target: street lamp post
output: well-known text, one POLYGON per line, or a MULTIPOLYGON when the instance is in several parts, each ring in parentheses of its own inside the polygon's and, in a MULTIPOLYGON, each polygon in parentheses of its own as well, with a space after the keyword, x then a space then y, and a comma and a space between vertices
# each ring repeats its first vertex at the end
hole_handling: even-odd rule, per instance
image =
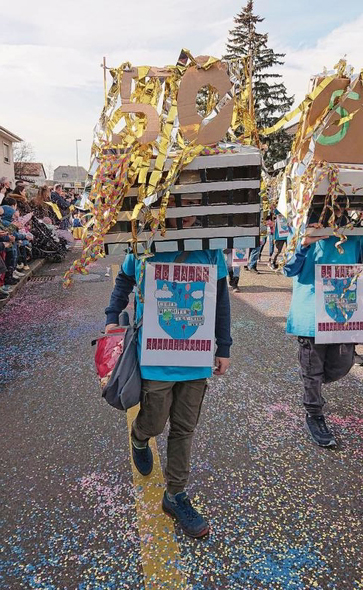
POLYGON ((78 185, 78 176, 79 178, 78 170, 79 166, 78 153, 78 142, 83 141, 80 139, 76 139, 76 181, 78 185))

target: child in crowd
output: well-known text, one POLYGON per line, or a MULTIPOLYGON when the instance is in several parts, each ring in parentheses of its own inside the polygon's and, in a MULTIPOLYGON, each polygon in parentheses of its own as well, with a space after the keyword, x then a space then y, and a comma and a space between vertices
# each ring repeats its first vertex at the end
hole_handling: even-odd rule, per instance
POLYGON ((5 263, 7 267, 7 271, 5 275, 5 284, 10 286, 16 284, 21 277, 24 276, 23 269, 28 269, 27 262, 27 253, 26 248, 30 246, 31 234, 19 232, 20 223, 16 221, 17 201, 13 198, 9 196, 4 199, 1 207, 2 211, 0 218, 0 229, 7 233, 13 246, 7 248, 5 263))
MULTIPOLYGON (((11 248, 12 243, 10 239, 9 233, 3 229, 0 229, 0 301, 8 299, 9 293, 9 287, 5 287, 5 277, 7 272, 7 268, 5 263, 7 250, 9 248, 11 248)), ((0 217, 3 215, 4 211, 0 205, 0 217)))
POLYGON ((81 218, 82 218, 82 214, 80 212, 76 211, 72 216, 72 232, 74 239, 78 240, 83 238, 82 237, 83 231, 83 226, 81 218))
MULTIPOLYGON (((323 413, 323 409, 325 402, 321 392, 323 384, 339 380, 349 372, 354 362, 354 344, 349 343, 339 344, 315 344, 315 264, 355 264, 362 261, 363 243, 363 236, 350 236, 343 246, 344 253, 339 254, 336 245, 340 238, 329 236, 320 237, 306 236, 299 243, 293 257, 284 267, 284 274, 289 277, 293 277, 293 294, 287 322, 287 333, 298 336, 299 350, 300 374, 303 382, 304 390, 303 402, 306 412, 306 427, 314 442, 323 447, 335 446, 336 442, 333 434, 327 427, 323 413)), ((340 225, 344 225, 344 217, 338 209, 335 216, 341 217, 340 225)), ((318 227, 317 223, 310 223, 309 227, 318 227)))
POLYGON ((240 265, 233 265, 232 255, 233 257, 232 249, 225 249, 224 254, 226 255, 226 259, 229 278, 229 285, 234 292, 240 292, 239 285, 240 269, 240 265))
MULTIPOLYGON (((163 496, 162 507, 166 513, 176 518, 187 535, 194 537, 201 537, 209 533, 209 524, 193 507, 185 491, 189 476, 192 439, 198 420, 207 385, 205 380, 212 376, 212 367, 159 366, 141 366, 142 388, 142 397, 140 410, 132 426, 132 452, 135 465, 139 472, 146 477, 153 469, 153 455, 148 443, 150 438, 163 432, 168 418, 170 422, 168 439, 166 472, 167 488, 163 496)), ((222 250, 204 250, 185 253, 185 264, 201 263, 217 266, 216 322, 215 331, 217 349, 215 355, 215 375, 223 375, 229 366, 229 353, 232 342, 230 334, 230 311, 228 289, 226 279, 228 274, 222 250)), ((109 305, 106 309, 106 332, 118 325, 120 312, 127 306, 129 297, 135 285, 139 285, 143 296, 145 287, 145 274, 143 270, 143 262, 130 254, 126 256, 117 277, 109 305)), ((178 262, 183 254, 179 252, 156 253, 146 264, 159 262, 168 263, 178 262)), ((143 316, 144 306, 137 291, 135 295, 136 303, 136 322, 143 316)), ((196 217, 185 217, 182 223, 184 228, 189 228, 197 222, 196 217)), ((141 352, 141 330, 140 328, 138 346, 139 360, 141 352)), ((170 228, 176 228, 176 219, 169 219, 170 228)), ((190 205, 195 204, 186 199, 182 205, 190 205)), ((168 207, 175 205, 172 196, 168 207)), ((144 326, 148 319, 144 315, 143 320, 144 326)))

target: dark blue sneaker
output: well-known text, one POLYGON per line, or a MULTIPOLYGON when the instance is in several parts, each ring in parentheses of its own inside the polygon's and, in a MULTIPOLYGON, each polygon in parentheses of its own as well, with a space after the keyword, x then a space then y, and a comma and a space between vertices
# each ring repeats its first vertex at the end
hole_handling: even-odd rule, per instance
POLYGON ((132 442, 132 455, 134 463, 137 469, 141 475, 146 476, 150 474, 153 468, 153 455, 151 450, 148 444, 143 448, 136 448, 132 442))
POLYGON ((306 414, 306 426, 307 430, 314 442, 318 445, 322 447, 333 447, 337 444, 333 434, 328 428, 325 422, 325 419, 323 415, 315 416, 311 416, 308 414, 306 414))
POLYGON ((174 517, 181 526, 186 535, 195 538, 203 537, 209 533, 209 526, 207 522, 193 507, 185 491, 175 494, 175 502, 170 500, 165 492, 163 497, 162 508, 164 512, 170 516, 174 517))

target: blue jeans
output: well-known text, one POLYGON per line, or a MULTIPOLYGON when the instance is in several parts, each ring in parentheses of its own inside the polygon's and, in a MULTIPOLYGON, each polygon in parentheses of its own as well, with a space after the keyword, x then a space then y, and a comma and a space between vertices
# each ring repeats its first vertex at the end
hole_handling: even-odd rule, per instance
POLYGON ((267 236, 265 236, 264 238, 263 236, 261 243, 260 242, 259 258, 261 258, 262 252, 266 243, 267 239, 267 236))
POLYGON ((271 234, 268 235, 269 241, 269 256, 270 260, 273 254, 274 248, 274 244, 273 235, 271 234))
POLYGON ((227 254, 227 264, 228 272, 232 271, 233 277, 239 277, 240 275, 240 266, 232 266, 232 252, 231 252, 227 254))
POLYGON ((248 263, 248 267, 249 269, 258 267, 257 266, 257 263, 259 259, 259 255, 261 246, 259 246, 251 250, 248 263))

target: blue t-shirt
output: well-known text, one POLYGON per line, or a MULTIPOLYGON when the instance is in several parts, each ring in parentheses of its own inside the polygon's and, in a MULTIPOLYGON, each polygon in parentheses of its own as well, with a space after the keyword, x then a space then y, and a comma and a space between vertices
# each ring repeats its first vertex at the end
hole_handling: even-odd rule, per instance
POLYGON ((300 336, 311 337, 315 337, 315 264, 355 264, 362 261, 363 243, 363 237, 359 236, 350 236, 346 242, 342 245, 344 252, 340 255, 335 245, 339 239, 332 236, 327 239, 318 241, 306 248, 298 247, 297 253, 298 257, 305 256, 305 260, 300 271, 295 276, 294 267, 297 260, 295 257, 285 266, 284 273, 288 276, 293 276, 293 290, 292 299, 288 316, 286 329, 287 333, 300 336))
MULTIPOLYGON (((212 377, 212 368, 208 367, 145 366, 140 365, 142 379, 166 381, 182 381, 212 377)), ((185 263, 195 264, 196 263, 217 265, 217 280, 224 278, 228 275, 227 267, 222 250, 204 250, 202 251, 194 251, 189 253, 185 263)), ((126 256, 122 268, 124 273, 135 278, 137 286, 139 283, 142 261, 137 259, 131 254, 126 256)), ((151 263, 160 262, 173 262, 182 252, 166 252, 156 254, 151 258, 147 260, 151 263)), ((136 321, 138 322, 143 313, 143 303, 141 303, 137 292, 135 293, 136 305, 136 321)), ((138 354, 140 359, 141 353, 142 327, 139 331, 138 344, 138 354)), ((143 296, 144 295, 145 279, 145 272, 140 287, 143 296)))

